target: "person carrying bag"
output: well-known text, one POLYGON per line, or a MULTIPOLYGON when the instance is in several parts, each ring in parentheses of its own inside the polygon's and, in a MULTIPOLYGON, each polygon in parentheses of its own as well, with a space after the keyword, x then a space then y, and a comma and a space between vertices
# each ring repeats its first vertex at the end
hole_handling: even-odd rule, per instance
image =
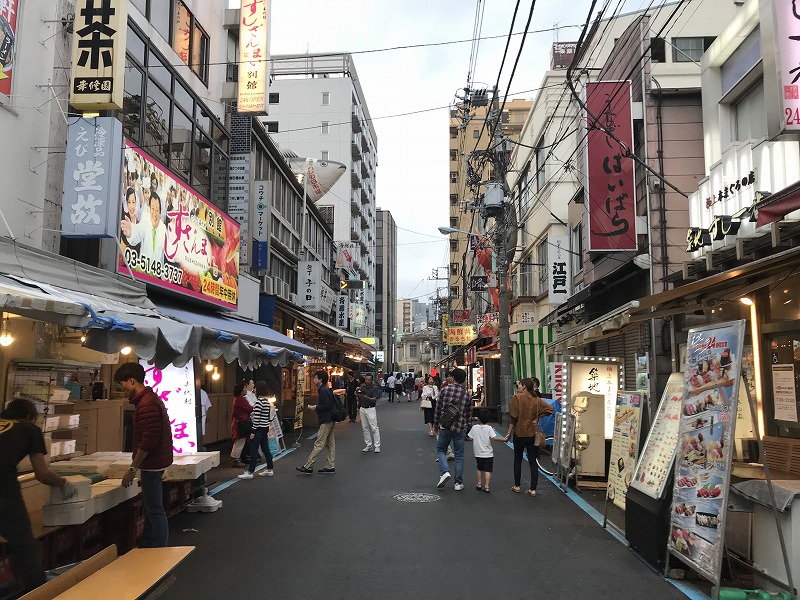
POLYGON ((536 390, 532 379, 527 378, 516 382, 517 392, 511 399, 509 410, 509 417, 510 425, 507 438, 513 437, 514 457, 514 484, 512 491, 519 494, 521 490, 521 467, 523 456, 523 452, 527 451, 527 456, 531 472, 531 482, 530 487, 525 493, 531 496, 537 496, 538 472, 536 460, 539 454, 539 449, 544 443, 544 434, 538 431, 538 418, 554 413, 554 408, 540 398, 536 390))
POLYGON ((420 394, 420 408, 424 413, 424 421, 428 426, 429 436, 434 437, 435 433, 433 427, 435 403, 439 393, 438 389, 434 383, 433 378, 429 377, 426 383, 422 388, 420 394))

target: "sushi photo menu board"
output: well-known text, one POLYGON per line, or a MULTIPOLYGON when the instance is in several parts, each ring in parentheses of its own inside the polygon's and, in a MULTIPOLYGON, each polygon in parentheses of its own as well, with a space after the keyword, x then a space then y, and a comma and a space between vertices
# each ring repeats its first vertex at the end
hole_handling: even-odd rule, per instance
POLYGON ((643 394, 639 392, 632 392, 618 391, 614 422, 614 431, 612 439, 607 496, 620 509, 625 510, 627 492, 630 485, 639 450, 639 430, 641 422, 641 411, 643 394))
POLYGON ((679 423, 684 391, 684 374, 674 372, 669 378, 639 461, 634 472, 631 486, 657 501, 663 497, 666 483, 671 472, 679 434, 679 423))
POLYGON ((724 543, 724 524, 729 486, 741 367, 745 321, 741 320, 690 330, 688 334, 686 371, 684 375, 684 394, 680 418, 679 437, 674 472, 673 500, 670 513, 670 532, 667 550, 718 586, 724 543))

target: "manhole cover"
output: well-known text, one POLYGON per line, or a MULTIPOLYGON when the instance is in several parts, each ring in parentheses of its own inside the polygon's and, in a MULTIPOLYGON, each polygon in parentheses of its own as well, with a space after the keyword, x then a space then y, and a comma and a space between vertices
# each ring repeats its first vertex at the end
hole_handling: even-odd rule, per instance
POLYGON ((418 503, 428 503, 437 501, 440 499, 440 495, 425 493, 401 493, 393 496, 394 499, 401 502, 418 503))

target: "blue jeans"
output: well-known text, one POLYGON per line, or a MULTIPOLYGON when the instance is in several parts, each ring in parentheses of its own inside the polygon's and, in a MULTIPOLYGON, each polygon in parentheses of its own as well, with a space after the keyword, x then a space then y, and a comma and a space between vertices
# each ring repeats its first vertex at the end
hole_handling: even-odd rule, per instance
POLYGON ((454 432, 448 429, 440 429, 438 434, 437 443, 437 455, 441 474, 449 471, 447 456, 447 450, 449 443, 453 443, 455 458, 455 483, 463 483, 464 453, 464 449, 466 432, 454 432))
POLYGON ((141 470, 141 483, 143 504, 145 515, 144 529, 139 546, 145 548, 166 547, 168 542, 168 525, 166 513, 163 504, 163 493, 162 480, 163 470, 155 471, 147 471, 141 470))
POLYGON ((273 459, 269 447, 268 439, 269 427, 259 428, 254 430, 254 437, 250 445, 251 451, 248 471, 252 474, 255 470, 259 455, 259 448, 262 450, 266 459, 267 469, 272 470, 273 468, 273 459))

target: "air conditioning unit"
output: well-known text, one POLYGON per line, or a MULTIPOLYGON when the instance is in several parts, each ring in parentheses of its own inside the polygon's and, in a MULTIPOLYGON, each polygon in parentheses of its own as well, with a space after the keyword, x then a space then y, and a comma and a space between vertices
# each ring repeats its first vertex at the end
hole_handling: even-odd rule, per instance
POLYGON ((289 293, 288 296, 289 302, 297 306, 299 306, 298 301, 297 294, 293 293, 289 293))
POLYGON ((280 280, 281 287, 279 291, 276 286, 276 291, 283 299, 289 300, 289 295, 290 291, 289 282, 280 280))
POLYGON ((268 295, 274 295, 274 287, 273 278, 268 276, 262 276, 261 278, 260 293, 268 295))

